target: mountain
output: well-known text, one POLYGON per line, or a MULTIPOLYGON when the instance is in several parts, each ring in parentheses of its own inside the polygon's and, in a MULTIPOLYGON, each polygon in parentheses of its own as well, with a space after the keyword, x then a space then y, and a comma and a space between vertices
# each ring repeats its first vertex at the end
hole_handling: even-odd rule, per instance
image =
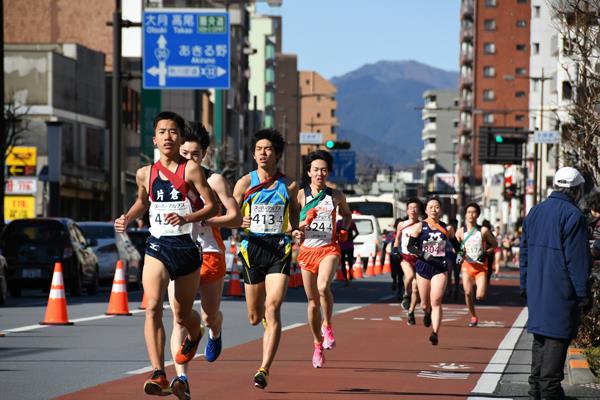
POLYGON ((412 60, 410 61, 383 61, 365 65, 340 77, 334 77, 331 81, 336 85, 338 105, 337 116, 340 123, 339 139, 351 141, 353 150, 357 151, 359 160, 371 159, 394 166, 405 166, 414 165, 420 157, 420 152, 423 146, 421 135, 423 125, 420 108, 423 104, 422 93, 429 89, 458 89, 458 73, 439 69, 412 60))

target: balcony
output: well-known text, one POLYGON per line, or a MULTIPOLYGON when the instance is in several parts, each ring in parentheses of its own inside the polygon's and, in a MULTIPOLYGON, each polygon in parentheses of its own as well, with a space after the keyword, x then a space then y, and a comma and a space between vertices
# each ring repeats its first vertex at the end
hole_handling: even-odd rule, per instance
POLYGON ((460 122, 458 125, 458 131, 460 131, 463 135, 468 132, 471 132, 472 128, 472 123, 469 121, 463 121, 465 122, 460 122))
POLYGON ((472 64, 473 60, 473 52, 471 51, 465 51, 461 52, 461 58, 460 56, 461 65, 465 65, 465 64, 469 65, 472 64))
POLYGON ((461 76, 460 82, 460 86, 463 87, 472 87, 473 83, 473 79, 472 75, 463 75, 465 76, 461 76))
POLYGON ((471 98, 467 98, 465 99, 461 99, 459 102, 459 106, 460 110, 467 110, 472 108, 473 106, 473 102, 471 98))
POLYGON ((434 150, 425 148, 422 150, 422 154, 421 159, 423 161, 432 160, 436 160, 436 151, 437 150, 433 149, 434 150))
POLYGON ((461 42, 472 42, 473 40, 473 28, 471 27, 463 27, 460 34, 461 42))
POLYGON ((433 129, 428 129, 426 124, 426 126, 422 131, 422 139, 424 142, 428 141, 432 139, 436 139, 437 137, 437 130, 433 129))
POLYGON ((473 2, 468 0, 463 2, 461 6, 461 17, 464 18, 473 18, 474 8, 473 2))

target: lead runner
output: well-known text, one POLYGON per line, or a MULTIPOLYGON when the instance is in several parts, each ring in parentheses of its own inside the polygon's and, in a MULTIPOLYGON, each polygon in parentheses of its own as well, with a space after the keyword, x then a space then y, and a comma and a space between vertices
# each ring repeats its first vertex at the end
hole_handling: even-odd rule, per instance
POLYGON ((235 184, 234 197, 242 209, 244 234, 240 249, 240 255, 244 265, 243 274, 248 317, 250 323, 257 326, 262 320, 265 330, 263 338, 262 362, 253 379, 255 387, 262 389, 266 387, 270 369, 278 347, 281 335, 281 324, 280 309, 285 296, 290 269, 292 242, 290 235, 297 241, 303 240, 303 232, 298 229, 298 221, 299 209, 297 199, 298 188, 296 182, 284 176, 279 170, 277 165, 282 156, 285 145, 284 139, 275 129, 262 129, 255 134, 252 145, 254 158, 258 168, 243 177, 235 184))

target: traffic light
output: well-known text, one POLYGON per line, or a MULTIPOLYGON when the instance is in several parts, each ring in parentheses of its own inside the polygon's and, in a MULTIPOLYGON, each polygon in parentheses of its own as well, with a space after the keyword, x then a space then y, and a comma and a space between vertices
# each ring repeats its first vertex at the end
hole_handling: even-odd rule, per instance
POLYGON ((348 149, 351 147, 351 143, 347 141, 340 141, 328 140, 325 144, 326 148, 330 150, 348 149))
POLYGON ((485 126, 480 128, 479 137, 479 159, 482 164, 520 164, 523 159, 523 146, 527 143, 529 132, 522 128, 510 127, 489 127, 485 126))

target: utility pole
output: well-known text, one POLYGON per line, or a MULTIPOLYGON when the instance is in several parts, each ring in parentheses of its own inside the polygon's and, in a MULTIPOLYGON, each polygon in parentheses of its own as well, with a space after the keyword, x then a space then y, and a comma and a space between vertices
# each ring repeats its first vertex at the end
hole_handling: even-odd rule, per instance
POLYGON ((112 90, 112 118, 111 157, 111 217, 116 218, 123 212, 121 201, 122 198, 120 181, 121 173, 121 136, 120 132, 121 128, 121 107, 122 103, 121 94, 121 37, 121 0, 115 0, 115 9, 112 20, 113 38, 112 80, 111 84, 112 90))

